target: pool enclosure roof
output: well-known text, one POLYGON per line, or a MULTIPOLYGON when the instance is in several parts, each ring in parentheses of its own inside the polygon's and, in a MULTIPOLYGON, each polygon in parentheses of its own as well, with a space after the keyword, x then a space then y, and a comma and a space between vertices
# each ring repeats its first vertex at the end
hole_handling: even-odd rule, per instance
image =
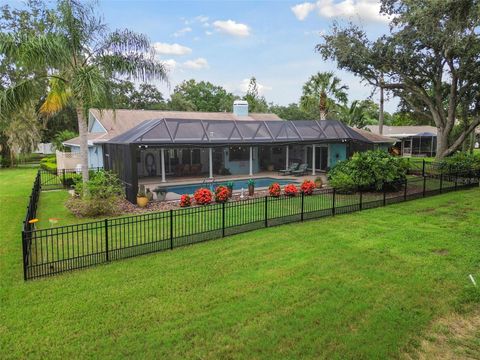
MULTIPOLYGON (((377 143, 383 141, 372 141, 341 122, 334 120, 314 121, 310 120, 288 121, 258 121, 213 120, 185 119, 161 118, 163 119, 147 120, 107 142, 111 144, 165 145, 193 145, 250 144, 263 143, 267 144, 276 143, 333 142, 344 141, 359 141, 369 143, 377 143)), ((385 143, 392 142, 387 137, 385 143)))

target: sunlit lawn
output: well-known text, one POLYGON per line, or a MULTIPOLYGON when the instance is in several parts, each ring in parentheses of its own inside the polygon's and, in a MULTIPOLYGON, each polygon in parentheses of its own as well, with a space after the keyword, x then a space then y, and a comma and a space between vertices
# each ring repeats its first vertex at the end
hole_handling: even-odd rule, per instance
MULTIPOLYGON (((116 262, 49 278, 27 282, 22 281, 20 229, 34 175, 34 170, 0 170, 0 270, 1 288, 0 347, 3 358, 36 358, 40 359, 93 358, 341 358, 362 359, 398 357, 416 348, 433 321, 457 311, 467 314, 480 303, 480 292, 470 284, 468 274, 480 279, 480 212, 480 189, 466 190, 357 213, 259 230, 197 245, 116 262)), ((57 208, 43 216, 68 217, 57 208)))

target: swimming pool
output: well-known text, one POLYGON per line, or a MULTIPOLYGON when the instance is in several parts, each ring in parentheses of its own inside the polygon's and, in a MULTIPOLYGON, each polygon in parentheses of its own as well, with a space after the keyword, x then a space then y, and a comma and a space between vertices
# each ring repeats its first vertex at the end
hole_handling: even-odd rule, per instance
MULTIPOLYGON (((202 187, 210 188, 212 191, 218 186, 227 184, 228 180, 218 180, 220 181, 209 182, 206 184, 199 183, 193 184, 165 187, 168 192, 173 192, 179 194, 192 194, 198 189, 202 187)), ((255 178, 255 187, 257 188, 268 187, 272 183, 276 182, 280 185, 284 185, 292 183, 298 183, 297 180, 278 179, 266 177, 264 178, 255 178)), ((248 179, 243 179, 241 180, 232 180, 233 184, 233 190, 239 190, 243 188, 247 191, 248 185, 248 179)))

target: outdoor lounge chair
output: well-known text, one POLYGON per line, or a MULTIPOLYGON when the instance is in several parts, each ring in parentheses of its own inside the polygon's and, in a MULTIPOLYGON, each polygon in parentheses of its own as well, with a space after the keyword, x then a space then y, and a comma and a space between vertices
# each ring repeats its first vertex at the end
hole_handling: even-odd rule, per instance
POLYGON ((292 163, 287 169, 283 170, 279 170, 279 174, 280 173, 284 175, 287 175, 292 173, 292 172, 298 168, 299 164, 297 163, 292 163))
POLYGON ((305 175, 307 171, 308 164, 304 163, 299 166, 297 170, 292 171, 292 175, 301 176, 301 175, 305 175))

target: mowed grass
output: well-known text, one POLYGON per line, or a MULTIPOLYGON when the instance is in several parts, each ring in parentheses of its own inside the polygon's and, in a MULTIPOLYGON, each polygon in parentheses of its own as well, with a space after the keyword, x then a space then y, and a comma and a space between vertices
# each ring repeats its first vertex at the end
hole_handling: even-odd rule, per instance
POLYGON ((480 189, 467 190, 356 213, 255 231, 179 249, 116 262, 45 279, 22 282, 20 229, 35 170, 17 170, 0 170, 0 266, 1 290, 0 347, 3 358, 36 358, 40 359, 93 358, 347 358, 355 359, 394 358, 415 351, 435 321, 456 312, 467 314, 480 304, 480 294, 468 280, 469 273, 480 280, 480 189))

